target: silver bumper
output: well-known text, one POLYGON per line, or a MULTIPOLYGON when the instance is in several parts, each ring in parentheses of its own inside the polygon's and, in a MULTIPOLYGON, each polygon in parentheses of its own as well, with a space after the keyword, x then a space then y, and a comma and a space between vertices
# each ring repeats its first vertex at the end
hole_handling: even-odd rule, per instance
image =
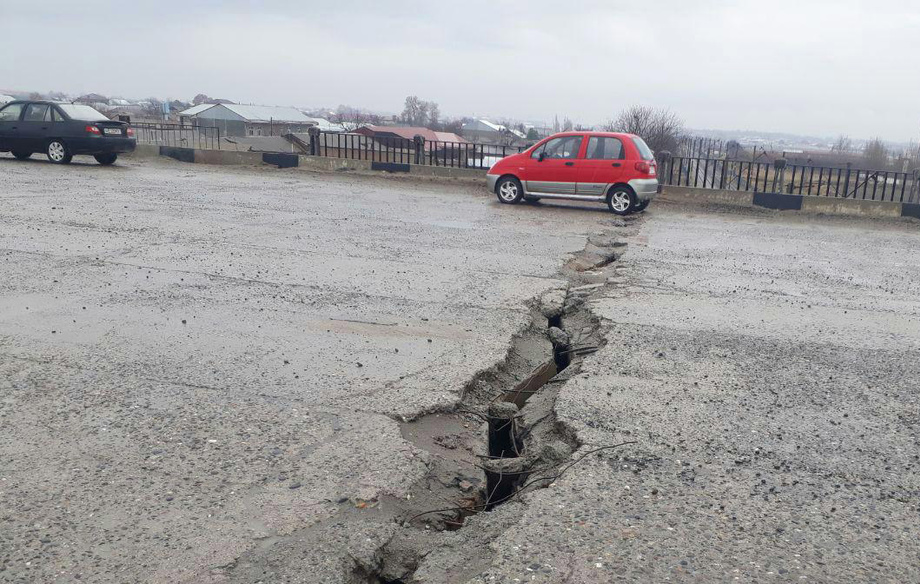
POLYGON ((488 187, 491 192, 495 192, 495 187, 497 182, 501 175, 493 174, 486 174, 487 181, 488 187))
POLYGON ((656 178, 651 178, 647 179, 633 179, 628 182, 629 186, 634 190, 639 200, 651 200, 658 194, 659 184, 656 178))

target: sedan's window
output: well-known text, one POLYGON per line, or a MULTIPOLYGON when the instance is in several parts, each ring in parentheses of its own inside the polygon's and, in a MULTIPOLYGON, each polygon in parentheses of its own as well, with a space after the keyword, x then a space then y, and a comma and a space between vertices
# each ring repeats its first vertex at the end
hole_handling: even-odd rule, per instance
POLYGON ((572 159, 577 157, 582 140, 582 136, 563 136, 565 137, 556 138, 549 141, 544 145, 545 158, 560 159, 572 159))
POLYGON ((93 108, 89 106, 80 104, 61 104, 60 107, 67 116, 72 120, 89 121, 104 121, 108 119, 106 116, 93 108))
POLYGON ((59 122, 64 121, 64 117, 63 116, 57 108, 52 107, 51 109, 50 107, 53 122, 59 122))
POLYGON ((622 143, 619 139, 611 137, 600 137, 594 136, 589 138, 586 157, 588 159, 615 160, 623 158, 623 147, 622 143))
POLYGON ((0 121, 18 121, 23 108, 24 104, 18 103, 16 104, 11 104, 0 110, 0 121))
POLYGON ((23 118, 23 121, 30 122, 39 122, 43 121, 49 107, 47 104, 29 104, 26 109, 26 112, 23 118))

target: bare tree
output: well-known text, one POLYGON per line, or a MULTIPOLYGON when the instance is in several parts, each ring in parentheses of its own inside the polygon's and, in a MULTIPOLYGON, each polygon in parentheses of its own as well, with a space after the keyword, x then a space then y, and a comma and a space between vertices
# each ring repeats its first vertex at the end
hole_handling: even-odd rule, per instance
POLYGON ((889 164, 889 151, 887 146, 878 137, 868 142, 867 142, 863 150, 863 154, 864 162, 869 169, 881 169, 886 168, 889 164))
POLYGON ((163 107, 162 103, 158 98, 150 97, 144 100, 148 104, 143 109, 143 114, 151 118, 159 118, 163 116, 163 107))
POLYGON ((605 130, 636 134, 642 138, 654 152, 668 151, 676 152, 680 137, 684 132, 684 124, 682 119, 676 114, 667 109, 658 109, 646 106, 634 105, 622 111, 615 120, 608 122, 605 126, 605 130))
POLYGON ((841 153, 849 153, 853 151, 853 145, 851 139, 846 135, 841 134, 836 140, 831 149, 832 152, 841 153))
POLYGON ((405 98, 404 109, 401 116, 402 121, 412 126, 422 126, 437 125, 440 117, 439 107, 437 103, 422 100, 415 96, 409 96, 405 98))
POLYGON ((511 131, 514 126, 513 122, 508 119, 504 119, 497 122, 500 127, 499 136, 499 143, 503 145, 512 145, 517 138, 511 131))
POLYGON ((571 119, 566 116, 563 121, 563 126, 562 130, 565 131, 572 131, 574 127, 574 125, 571 119))
POLYGON ((726 154, 728 159, 739 159, 744 153, 744 149, 738 141, 734 140, 729 140, 725 145, 726 154))
POLYGON ((364 125, 373 124, 379 122, 379 116, 365 112, 348 105, 339 105, 333 118, 333 121, 341 125, 346 131, 350 132, 364 125))

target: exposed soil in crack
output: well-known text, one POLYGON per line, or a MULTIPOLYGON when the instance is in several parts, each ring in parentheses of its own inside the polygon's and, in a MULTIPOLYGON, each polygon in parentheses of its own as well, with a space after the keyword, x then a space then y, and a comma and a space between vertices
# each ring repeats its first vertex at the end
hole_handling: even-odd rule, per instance
POLYGON ((272 538, 223 570, 231 582, 269 582, 296 563, 324 562, 341 566, 343 584, 410 584, 418 582, 463 583, 487 569, 493 560, 489 544, 517 523, 523 511, 522 494, 546 484, 527 480, 570 462, 579 445, 572 431, 556 419, 554 407, 563 384, 580 373, 582 360, 604 345, 601 324, 585 304, 591 297, 616 283, 617 260, 627 245, 617 240, 635 219, 617 220, 619 229, 589 238, 587 245, 561 268, 559 275, 567 286, 547 292, 530 303, 531 322, 513 339, 503 362, 477 374, 464 386, 459 404, 449 411, 437 412, 400 424, 403 438, 430 455, 426 477, 413 486, 406 498, 384 497, 357 511, 351 504, 311 526, 284 537, 272 538), (348 550, 344 557, 331 556, 324 549, 348 550))
MULTIPOLYGON (((404 438, 432 455, 427 478, 415 486, 406 501, 394 502, 401 510, 396 519, 402 526, 379 551, 375 569, 363 572, 355 582, 381 583, 386 582, 413 583, 421 561, 439 546, 450 545, 442 534, 465 528, 472 516, 488 513, 509 502, 516 501, 520 489, 534 472, 555 468, 570 460, 572 454, 579 446, 572 431, 556 420, 554 408, 557 396, 566 381, 579 374, 582 359, 599 349, 604 343, 599 322, 584 304, 593 295, 612 285, 616 278, 616 261, 627 245, 614 237, 622 233, 608 233, 590 238, 584 250, 570 259, 560 271, 568 286, 548 292, 531 304, 531 322, 512 342, 504 362, 475 376, 466 386, 456 410, 428 415, 400 425, 404 438)), ((442 583, 465 582, 488 567, 492 559, 487 545, 473 545, 453 550, 460 556, 453 569, 439 577, 442 583)), ((502 533, 497 530, 486 538, 493 539, 502 533)))

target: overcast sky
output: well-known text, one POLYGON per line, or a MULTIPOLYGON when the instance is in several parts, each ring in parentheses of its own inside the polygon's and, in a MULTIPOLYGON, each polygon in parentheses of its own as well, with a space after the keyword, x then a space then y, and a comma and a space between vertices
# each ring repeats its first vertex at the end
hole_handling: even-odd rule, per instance
POLYGON ((891 140, 920 139, 920 3, 915 1, 791 0, 506 1, 380 1, 332 0, 322 1, 162 0, 155 2, 84 0, 44 0, 40 2, 0 0, 0 89, 79 92, 190 99, 199 92, 247 103, 333 107, 340 103, 398 113, 407 94, 439 102, 443 116, 471 114, 550 121, 555 113, 583 123, 603 122, 625 106, 638 103, 672 108, 693 128, 751 129, 821 135, 881 136, 891 140))

